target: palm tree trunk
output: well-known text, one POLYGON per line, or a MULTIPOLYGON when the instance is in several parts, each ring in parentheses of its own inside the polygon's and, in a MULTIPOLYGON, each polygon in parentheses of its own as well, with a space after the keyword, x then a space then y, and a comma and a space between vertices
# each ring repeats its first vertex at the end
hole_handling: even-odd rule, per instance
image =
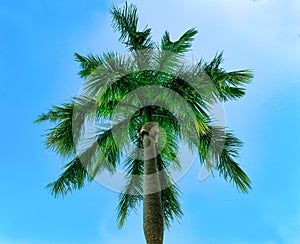
POLYGON ((156 151, 156 147, 154 139, 148 134, 144 134, 143 138, 144 152, 144 170, 145 174, 144 179, 144 196, 143 217, 143 221, 144 233, 147 243, 148 244, 163 244, 163 239, 164 229, 162 208, 161 197, 161 192, 157 167, 156 151))

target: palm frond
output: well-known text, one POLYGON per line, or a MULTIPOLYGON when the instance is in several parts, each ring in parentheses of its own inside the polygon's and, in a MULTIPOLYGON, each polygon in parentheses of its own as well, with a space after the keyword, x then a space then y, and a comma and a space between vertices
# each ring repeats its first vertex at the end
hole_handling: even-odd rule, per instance
POLYGON ((164 108, 157 107, 154 110, 153 117, 158 123, 161 131, 159 137, 157 148, 157 150, 160 154, 161 159, 164 163, 164 167, 170 167, 177 170, 181 169, 181 165, 178 158, 179 146, 178 146, 180 139, 180 127, 179 122, 169 111, 164 108))
POLYGON ((118 81, 123 79, 123 77, 134 72, 136 64, 132 58, 133 57, 128 57, 124 55, 120 55, 115 53, 110 52, 108 53, 104 53, 101 57, 102 65, 97 67, 91 75, 85 81, 83 89, 86 95, 90 97, 98 97, 98 101, 100 100, 102 95, 105 94, 107 89, 113 84, 118 81))
POLYGON ((170 36, 169 32, 166 31, 163 36, 161 42, 160 50, 159 51, 155 53, 154 57, 153 57, 156 62, 156 70, 159 70, 170 74, 170 70, 172 72, 178 70, 179 66, 184 64, 186 60, 183 59, 185 52, 189 51, 192 45, 192 41, 194 40, 194 36, 197 34, 197 30, 193 28, 194 29, 190 29, 183 34, 178 40, 173 42, 170 40, 170 36))
POLYGON ((112 129, 110 129, 103 132, 97 136, 97 142, 101 155, 98 159, 98 163, 101 168, 103 167, 102 165, 112 173, 114 173, 117 164, 120 162, 122 152, 120 147, 119 149, 119 145, 117 145, 113 135, 112 133, 112 129))
POLYGON ((83 123, 84 117, 84 113, 77 112, 76 117, 76 122, 74 118, 74 103, 72 102, 70 103, 65 103, 60 106, 54 106, 46 113, 41 114, 37 120, 35 120, 36 123, 40 123, 46 121, 54 122, 57 124, 52 128, 47 130, 49 132, 44 135, 46 138, 45 142, 45 146, 51 150, 58 153, 60 156, 65 157, 73 155, 76 153, 75 139, 74 135, 80 133, 80 130, 75 130, 72 123, 79 123, 83 123))
POLYGON ((223 60, 223 53, 217 53, 211 62, 207 63, 200 62, 199 65, 205 72, 209 77, 216 87, 218 91, 220 99, 224 101, 235 99, 237 99, 245 95, 245 90, 243 86, 251 81, 253 77, 252 71, 247 69, 245 70, 241 70, 229 72, 225 71, 225 69, 221 67, 223 60))
POLYGON ((112 17, 112 24, 116 31, 119 31, 121 35, 119 40, 123 42, 131 51, 138 50, 149 49, 153 47, 153 43, 151 40, 151 28, 146 28, 142 31, 138 31, 138 22, 137 7, 132 4, 128 4, 126 1, 125 7, 121 9, 116 6, 113 6, 111 11, 112 17))
POLYGON ((178 187, 172 180, 167 170, 168 166, 162 158, 160 154, 157 156, 157 160, 158 170, 160 177, 160 184, 162 188, 161 194, 162 208, 163 213, 164 223, 168 230, 171 226, 171 222, 175 220, 175 219, 179 220, 182 216, 183 214, 179 200, 179 194, 181 193, 178 187))
POLYGON ((124 226, 126 219, 130 213, 131 209, 132 210, 136 211, 139 203, 143 200, 143 196, 141 195, 133 194, 121 193, 119 197, 119 201, 117 209, 118 215, 117 217, 118 227, 121 228, 124 226))
POLYGON ((198 145, 198 149, 200 158, 200 162, 205 165, 208 169, 212 170, 214 168, 218 170, 220 175, 227 181, 231 181, 243 192, 247 192, 251 187, 251 183, 248 177, 235 160, 239 155, 239 151, 242 145, 242 142, 232 134, 232 132, 224 130, 226 128, 211 126, 209 132, 201 136, 198 145))
POLYGON ((46 188, 49 188, 52 194, 56 197, 60 196, 64 196, 68 193, 73 191, 74 190, 81 189, 84 185, 85 180, 90 180, 89 176, 86 170, 82 164, 79 157, 75 157, 74 159, 64 166, 65 171, 61 174, 57 180, 51 183, 47 184, 46 188))
POLYGON ((199 134, 205 133, 208 128, 207 122, 209 118, 205 111, 206 105, 202 106, 203 102, 195 90, 188 84, 183 81, 177 82, 173 82, 164 83, 164 87, 169 88, 158 91, 156 97, 158 103, 167 108, 173 113, 181 127, 180 126, 180 131, 182 138, 188 138, 196 133, 199 134), (184 111, 184 113, 181 112, 184 111))
POLYGON ((181 55, 186 52, 190 49, 192 45, 192 41, 194 40, 194 36, 199 32, 196 29, 192 28, 185 32, 177 41, 173 42, 170 40, 170 36, 169 32, 166 31, 162 38, 161 43, 161 49, 165 51, 168 51, 174 54, 181 54, 181 55))
MULTIPOLYGON (((144 164, 142 159, 142 155, 139 150, 139 147, 125 160, 124 164, 126 168, 127 177, 127 181, 125 185, 124 189, 122 193, 120 193, 119 199, 119 203, 117 209, 118 214, 117 216, 117 220, 119 228, 122 228, 125 222, 125 221, 131 210, 135 211, 138 205, 143 199, 143 184, 144 164)), ((140 148, 142 143, 140 141, 140 148)))
POLYGON ((216 167, 221 175, 223 176, 225 180, 232 181, 237 187, 239 189, 244 193, 248 192, 251 188, 251 182, 249 178, 246 174, 240 167, 238 163, 233 159, 239 156, 239 149, 242 145, 242 142, 237 138, 230 132, 227 132, 223 150, 221 154, 220 159, 216 167))
POLYGON ((175 185, 171 185, 170 187, 163 189, 161 193, 162 205, 164 220, 165 225, 168 230, 171 226, 171 224, 174 220, 178 220, 182 217, 183 213, 181 209, 181 207, 179 199, 180 192, 177 186, 175 185))
POLYGON ((74 54, 75 58, 75 61, 79 62, 81 70, 78 73, 81 78, 85 78, 92 74, 93 71, 98 67, 102 65, 102 60, 100 56, 91 54, 88 54, 86 57, 81 55, 77 53, 74 54))
POLYGON ((74 103, 64 103, 60 106, 54 106, 46 113, 41 114, 34 122, 37 123, 39 123, 47 121, 53 122, 67 120, 71 117, 72 117, 74 108, 74 103))
POLYGON ((78 157, 76 157, 69 163, 64 166, 65 170, 60 176, 57 180, 47 185, 46 187, 51 189, 52 194, 56 196, 60 195, 64 196, 65 195, 73 190, 79 189, 83 187, 85 179, 87 179, 90 181, 94 179, 97 173, 104 169, 108 170, 110 172, 114 172, 117 163, 120 159, 120 152, 114 141, 111 131, 112 130, 108 130, 97 136, 97 140, 88 147, 85 148, 81 146, 78 157))

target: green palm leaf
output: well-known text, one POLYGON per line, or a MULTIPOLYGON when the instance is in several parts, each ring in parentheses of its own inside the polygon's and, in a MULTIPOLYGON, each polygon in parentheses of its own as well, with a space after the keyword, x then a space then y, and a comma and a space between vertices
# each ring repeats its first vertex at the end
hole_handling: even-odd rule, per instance
POLYGON ((90 180, 89 176, 86 170, 82 164, 79 157, 76 157, 70 162, 64 166, 65 170, 59 177, 57 180, 51 183, 47 184, 46 188, 49 188, 51 192, 55 197, 59 196, 63 196, 70 192, 74 190, 81 189, 84 185, 85 180, 90 180))
POLYGON ((119 31, 121 35, 119 40, 123 42, 130 50, 139 50, 148 49, 153 47, 153 43, 151 40, 151 29, 146 28, 142 31, 138 31, 138 22, 137 9, 135 5, 131 4, 128 5, 126 1, 125 7, 121 9, 115 6, 111 9, 112 19, 112 24, 115 30, 119 31))
POLYGON ((75 58, 75 62, 76 61, 80 63, 80 67, 81 69, 78 74, 79 74, 81 78, 85 78, 92 74, 93 71, 98 67, 102 65, 102 61, 101 57, 97 55, 89 54, 85 57, 77 53, 74 54, 75 58))

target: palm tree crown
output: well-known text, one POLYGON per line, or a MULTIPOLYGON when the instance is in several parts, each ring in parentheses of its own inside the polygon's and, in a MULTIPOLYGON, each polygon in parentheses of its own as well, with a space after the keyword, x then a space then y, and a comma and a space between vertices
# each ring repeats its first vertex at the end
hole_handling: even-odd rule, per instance
POLYGON ((40 115, 36 122, 50 121, 56 124, 46 134, 45 146, 71 161, 64 166, 64 171, 57 180, 47 185, 54 196, 64 195, 76 189, 82 188, 86 182, 94 180, 98 173, 107 170, 113 174, 119 164, 126 172, 126 181, 120 194, 117 219, 119 227, 123 226, 130 210, 135 210, 144 199, 143 188, 144 162, 143 139, 140 133, 146 123, 157 122, 159 126, 156 148, 156 158, 161 188, 160 194, 164 225, 169 228, 173 220, 182 216, 179 199, 180 190, 172 178, 169 168, 180 170, 181 165, 178 156, 180 143, 185 143, 191 148, 197 148, 201 164, 218 171, 226 180, 231 181, 244 193, 251 189, 250 180, 236 161, 242 142, 223 126, 214 126, 209 110, 210 105, 217 100, 224 101, 240 98, 245 94, 244 85, 251 81, 252 75, 251 70, 241 70, 228 72, 221 67, 223 60, 222 53, 218 54, 209 62, 200 61, 194 65, 186 64, 185 53, 190 50, 193 39, 197 33, 196 29, 187 30, 177 41, 171 41, 170 34, 165 32, 159 45, 152 41, 150 28, 138 30, 137 7, 127 4, 123 8, 112 7, 111 11, 113 28, 120 33, 120 40, 126 47, 130 54, 121 54, 110 52, 99 55, 89 54, 85 57, 75 52, 75 57, 81 68, 79 74, 84 80, 83 93, 60 106, 54 106, 46 113, 40 115), (84 133, 84 125, 88 119, 97 124, 93 141, 82 146, 80 142, 84 133))

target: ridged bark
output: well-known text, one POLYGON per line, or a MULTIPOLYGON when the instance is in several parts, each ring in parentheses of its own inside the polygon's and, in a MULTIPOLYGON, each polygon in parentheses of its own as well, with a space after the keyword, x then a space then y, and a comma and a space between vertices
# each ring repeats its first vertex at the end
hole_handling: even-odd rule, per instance
POLYGON ((149 136, 146 133, 143 137, 144 153, 144 159, 145 157, 144 166, 144 170, 145 174, 144 179, 144 196, 143 217, 143 221, 144 233, 147 243, 148 244, 162 244, 163 242, 164 227, 163 218, 161 198, 161 192, 158 173, 157 171, 156 148, 154 139, 149 136))

